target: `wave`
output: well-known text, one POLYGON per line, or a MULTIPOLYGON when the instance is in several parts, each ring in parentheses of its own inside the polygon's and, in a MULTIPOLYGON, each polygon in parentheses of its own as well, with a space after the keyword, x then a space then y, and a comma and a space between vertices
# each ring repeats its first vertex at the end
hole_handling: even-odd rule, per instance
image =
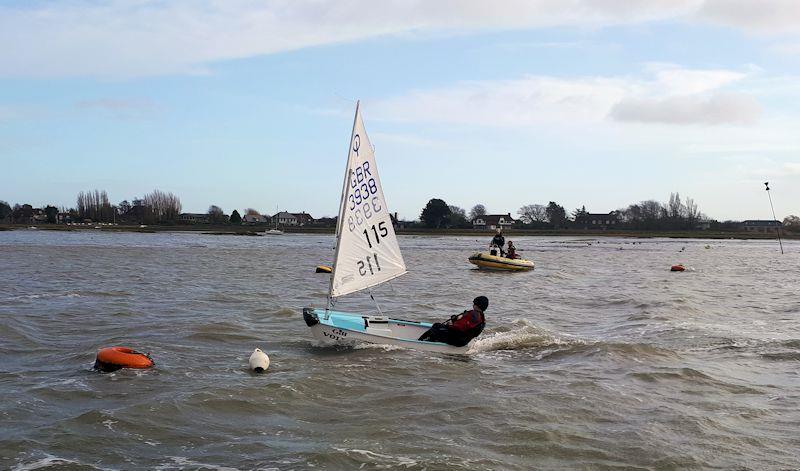
POLYGON ((378 469, 388 469, 400 467, 409 468, 418 466, 419 462, 412 458, 404 456, 384 454, 362 449, 346 449, 333 447, 333 449, 360 463, 362 467, 367 464, 378 469))
POLYGON ((6 301, 22 301, 46 299, 70 298, 91 297, 121 297, 130 296, 130 292, 117 290, 115 291, 85 291, 63 292, 45 292, 33 294, 28 294, 12 296, 5 298, 6 301))
POLYGON ((586 343, 585 341, 569 336, 559 336, 545 329, 539 327, 525 319, 518 319, 511 322, 510 327, 502 327, 490 335, 477 338, 468 352, 469 354, 500 350, 516 350, 534 348, 567 346, 586 343))
POLYGON ((29 463, 19 463, 10 469, 13 471, 31 471, 40 469, 51 468, 51 467, 60 469, 63 467, 69 469, 77 468, 82 469, 96 469, 100 470, 109 468, 100 468, 90 464, 46 454, 45 457, 29 463))
POLYGON ((721 389, 733 394, 761 394, 761 391, 752 387, 729 383, 715 378, 705 373, 688 367, 676 369, 670 369, 666 371, 640 372, 630 373, 630 376, 646 382, 657 383, 674 380, 684 381, 699 385, 703 385, 721 389))
POLYGON ((153 469, 160 471, 179 469, 208 469, 218 471, 238 471, 238 468, 234 468, 195 461, 186 457, 172 456, 168 458, 173 462, 167 463, 163 463, 154 467, 153 469))
POLYGON ((48 293, 30 294, 14 296, 11 296, 5 299, 7 301, 13 301, 34 300, 39 299, 66 298, 74 298, 82 296, 79 292, 69 292, 67 293, 48 293))

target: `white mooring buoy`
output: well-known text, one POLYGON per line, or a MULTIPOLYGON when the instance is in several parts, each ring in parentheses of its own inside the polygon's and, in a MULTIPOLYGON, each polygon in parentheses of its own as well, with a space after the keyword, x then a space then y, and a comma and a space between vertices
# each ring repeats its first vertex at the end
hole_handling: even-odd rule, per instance
POLYGON ((269 366, 270 362, 268 355, 258 348, 256 348, 251 355, 249 359, 249 366, 251 370, 257 373, 261 373, 267 370, 269 366))

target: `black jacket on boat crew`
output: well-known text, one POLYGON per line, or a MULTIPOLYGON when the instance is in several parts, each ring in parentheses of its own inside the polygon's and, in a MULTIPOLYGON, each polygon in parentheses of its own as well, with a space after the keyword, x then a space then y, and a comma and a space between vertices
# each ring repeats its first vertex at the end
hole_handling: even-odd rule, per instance
POLYGON ((504 248, 505 240, 501 233, 497 233, 493 238, 491 244, 497 246, 501 256, 505 256, 504 248))
POLYGON ((505 240, 502 234, 496 234, 493 238, 491 242, 492 245, 496 245, 498 247, 502 250, 505 244, 505 240))

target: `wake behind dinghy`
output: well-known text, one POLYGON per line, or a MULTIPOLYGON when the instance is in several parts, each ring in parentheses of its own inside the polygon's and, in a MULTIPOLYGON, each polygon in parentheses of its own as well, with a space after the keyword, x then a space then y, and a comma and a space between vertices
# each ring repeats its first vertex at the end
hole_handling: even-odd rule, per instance
POLYGON ((471 344, 459 347, 444 343, 416 340, 433 324, 358 313, 347 313, 332 310, 332 299, 373 287, 403 275, 407 272, 383 193, 377 170, 373 149, 366 133, 360 113, 360 105, 357 104, 341 198, 336 232, 337 240, 329 287, 328 304, 326 309, 303 308, 303 317, 315 337, 326 343, 350 344, 360 342, 398 346, 420 350, 447 353, 466 354, 471 344))

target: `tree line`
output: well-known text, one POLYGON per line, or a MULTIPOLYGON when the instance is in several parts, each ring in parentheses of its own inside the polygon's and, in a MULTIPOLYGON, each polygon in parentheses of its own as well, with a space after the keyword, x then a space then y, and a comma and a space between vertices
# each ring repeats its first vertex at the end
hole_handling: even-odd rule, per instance
MULTIPOLYGON (((738 223, 732 221, 720 222, 709 218, 699 210, 697 203, 691 198, 682 199, 679 193, 671 193, 667 203, 662 203, 656 200, 646 200, 634 203, 603 215, 601 226, 621 229, 671 231, 687 231, 699 229, 700 223, 706 223, 710 229, 738 229, 738 223)), ((597 220, 599 215, 593 215, 587 211, 585 205, 568 213, 564 207, 556 202, 551 201, 546 204, 530 204, 520 207, 516 213, 520 223, 514 227, 526 229, 588 229, 599 226, 591 222, 597 220)), ((421 211, 419 225, 428 228, 473 228, 473 219, 488 214, 485 205, 476 203, 468 213, 458 206, 448 204, 442 199, 432 198, 421 211)), ((786 229, 800 232, 800 218, 792 215, 784 219, 783 224, 786 229)))
POLYGON ((178 220, 182 207, 180 198, 170 192, 165 192, 157 189, 145 195, 141 198, 133 198, 132 202, 125 200, 115 205, 111 203, 106 190, 96 190, 82 191, 77 194, 75 207, 70 208, 47 205, 44 209, 36 208, 29 204, 15 204, 12 208, 6 201, 0 201, 0 222, 29 222, 38 212, 43 212, 47 223, 66 222, 59 220, 59 216, 73 222, 112 223, 121 222, 145 224, 174 223, 178 220))

